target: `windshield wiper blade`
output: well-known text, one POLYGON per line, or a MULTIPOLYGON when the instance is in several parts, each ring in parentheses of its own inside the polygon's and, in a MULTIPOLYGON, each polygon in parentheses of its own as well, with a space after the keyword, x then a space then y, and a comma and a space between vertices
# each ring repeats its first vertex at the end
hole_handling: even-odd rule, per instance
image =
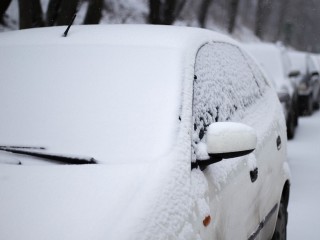
POLYGON ((12 149, 26 149, 30 150, 28 149, 37 150, 46 150, 46 148, 45 147, 31 146, 19 146, 10 145, 6 146, 0 146, 0 148, 4 148, 9 149, 7 148, 12 149))
MULTIPOLYGON (((0 151, 4 151, 12 153, 30 156, 36 157, 48 160, 62 163, 67 164, 77 164, 75 165, 82 164, 97 164, 97 161, 93 158, 81 158, 65 156, 50 154, 43 153, 39 152, 36 152, 21 150, 18 148, 11 148, 8 146, 0 146, 0 151)), ((26 149, 34 149, 32 148, 23 148, 26 149)))

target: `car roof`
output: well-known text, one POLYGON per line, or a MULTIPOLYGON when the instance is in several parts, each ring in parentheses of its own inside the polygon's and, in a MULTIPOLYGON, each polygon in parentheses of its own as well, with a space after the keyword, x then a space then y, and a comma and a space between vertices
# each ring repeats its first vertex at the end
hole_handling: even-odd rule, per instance
POLYGON ((186 50, 192 50, 197 49, 202 45, 210 41, 228 42, 237 45, 237 43, 230 38, 224 35, 208 30, 190 27, 151 25, 119 25, 77 25, 71 27, 67 37, 62 36, 67 26, 53 27, 49 27, 33 29, 20 30, 8 32, 0 33, 0 45, 40 45, 45 44, 49 45, 54 44, 70 44, 74 45, 78 44, 93 45, 105 44, 119 46, 152 46, 174 48, 180 48, 186 50))

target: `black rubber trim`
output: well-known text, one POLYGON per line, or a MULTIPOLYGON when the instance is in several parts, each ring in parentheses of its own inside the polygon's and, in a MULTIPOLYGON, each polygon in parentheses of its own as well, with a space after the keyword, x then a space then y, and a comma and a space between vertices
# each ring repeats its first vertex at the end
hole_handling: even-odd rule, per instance
POLYGON ((223 159, 226 159, 238 157, 242 156, 247 155, 254 151, 254 149, 249 149, 251 150, 240 151, 236 152, 220 153, 209 154, 210 158, 211 159, 203 160, 196 160, 195 162, 191 162, 191 170, 199 167, 201 171, 205 170, 207 166, 220 161, 223 159))
POLYGON ((239 157, 250 154, 250 153, 254 151, 256 149, 249 149, 249 150, 233 152, 221 153, 213 153, 215 154, 209 153, 209 156, 212 158, 217 158, 226 159, 239 157))
POLYGON ((249 240, 254 240, 258 235, 263 228, 270 219, 272 216, 276 211, 278 207, 278 204, 276 204, 267 215, 263 221, 261 222, 260 223, 257 229, 248 239, 249 240))
POLYGON ((48 154, 44 153, 27 151, 14 149, 0 147, 0 151, 4 151, 13 153, 18 154, 36 157, 44 159, 51 161, 59 162, 65 164, 95 164, 98 162, 93 158, 76 158, 64 156, 48 154))
POLYGON ((216 163, 222 160, 222 158, 211 158, 207 160, 196 160, 195 162, 191 162, 191 170, 195 168, 198 168, 199 167, 201 171, 205 170, 207 166, 212 164, 215 163, 216 163))

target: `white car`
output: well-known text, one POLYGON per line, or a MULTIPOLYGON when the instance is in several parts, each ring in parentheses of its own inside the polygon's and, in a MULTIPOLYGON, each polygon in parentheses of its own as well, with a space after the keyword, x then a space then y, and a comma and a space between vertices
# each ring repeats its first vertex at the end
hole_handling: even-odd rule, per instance
POLYGON ((284 48, 268 43, 251 43, 249 44, 245 44, 243 45, 246 50, 249 51, 269 75, 275 86, 276 90, 283 105, 283 108, 286 119, 287 129, 287 133, 288 139, 294 138, 295 130, 298 124, 299 109, 298 100, 298 95, 295 80, 298 77, 299 73, 298 71, 291 71, 291 62, 286 50, 284 48), (287 97, 283 97, 283 95, 290 95, 287 97))
POLYGON ((299 108, 299 114, 312 115, 313 111, 319 109, 320 97, 320 90, 319 67, 317 57, 314 55, 308 54, 304 52, 293 51, 289 51, 288 54, 291 60, 291 69, 294 71, 298 71, 301 73, 297 79, 298 98, 299 108))
POLYGON ((276 92, 254 62, 235 41, 212 31, 193 28, 161 26, 112 25, 108 26, 72 26, 66 38, 62 36, 65 27, 55 27, 0 33, 0 58, 1 78, 0 99, 3 105, 0 116, 0 239, 13 240, 62 240, 191 239, 285 239, 290 182, 290 171, 286 159, 287 142, 284 116, 276 92))

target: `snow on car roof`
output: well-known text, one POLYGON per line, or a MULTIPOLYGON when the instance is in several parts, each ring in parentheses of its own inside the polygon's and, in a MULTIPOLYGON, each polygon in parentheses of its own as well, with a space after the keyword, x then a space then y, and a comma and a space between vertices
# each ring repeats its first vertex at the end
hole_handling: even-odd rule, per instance
POLYGON ((189 48, 193 46, 198 48, 199 44, 203 44, 208 41, 219 41, 237 43, 230 38, 224 35, 208 30, 198 28, 174 26, 136 25, 114 24, 116 25, 101 25, 81 26, 77 25, 71 27, 67 37, 62 36, 66 28, 66 26, 22 30, 0 33, 0 45, 8 45, 59 44, 97 44, 120 45, 135 45, 183 48, 189 48))
MULTIPOLYGON (((177 131, 183 81, 186 69, 193 65, 198 48, 208 41, 233 41, 226 37, 206 30, 191 28, 135 25, 129 26, 115 25, 117 26, 75 26, 71 28, 68 37, 62 37, 65 27, 42 28, 4 33, 0 38, 2 77, 3 86, 0 90, 0 99, 7 107, 0 116, 1 124, 0 128, 1 136, 0 141, 2 145, 46 146, 51 153, 92 157, 101 162, 113 160, 122 161, 152 159, 168 153, 174 142, 177 131)), ((193 76, 191 72, 186 75, 193 76)))

